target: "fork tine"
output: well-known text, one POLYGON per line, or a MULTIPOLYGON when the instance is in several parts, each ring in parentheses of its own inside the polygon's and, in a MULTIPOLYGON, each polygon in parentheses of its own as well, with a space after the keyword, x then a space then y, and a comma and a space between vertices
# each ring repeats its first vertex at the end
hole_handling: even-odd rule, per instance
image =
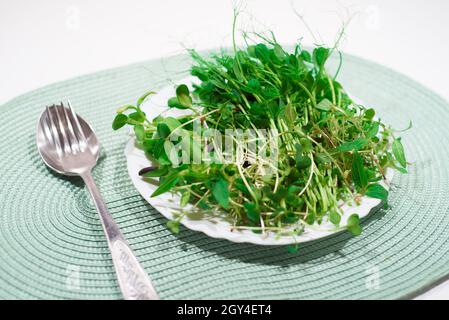
POLYGON ((62 155, 62 146, 59 134, 56 127, 55 122, 54 116, 52 114, 52 110, 51 112, 50 108, 55 108, 55 104, 50 107, 46 106, 47 121, 48 121, 47 125, 49 126, 49 131, 50 131, 53 142, 55 145, 57 153, 61 158, 62 155))
POLYGON ((54 146, 56 144, 53 138, 50 127, 49 120, 48 107, 46 107, 46 110, 44 115, 42 116, 41 117, 39 122, 41 129, 44 133, 45 138, 48 142, 54 146))
POLYGON ((62 136, 63 150, 68 153, 72 152, 71 151, 71 148, 69 143, 62 119, 62 118, 59 111, 58 112, 59 107, 62 107, 60 105, 56 105, 54 108, 57 119, 57 128, 59 131, 61 138, 62 136))
POLYGON ((74 111, 69 100, 68 101, 68 108, 70 112, 71 116, 71 119, 73 119, 74 125, 73 127, 75 136, 77 137, 79 143, 79 147, 83 152, 87 146, 87 140, 81 126, 79 122, 78 117, 74 111))
POLYGON ((72 151, 72 152, 76 153, 80 151, 80 148, 78 139, 75 134, 74 131, 71 118, 71 112, 70 115, 66 108, 63 103, 64 102, 61 102, 62 110, 63 108, 63 113, 67 127, 68 138, 72 151))

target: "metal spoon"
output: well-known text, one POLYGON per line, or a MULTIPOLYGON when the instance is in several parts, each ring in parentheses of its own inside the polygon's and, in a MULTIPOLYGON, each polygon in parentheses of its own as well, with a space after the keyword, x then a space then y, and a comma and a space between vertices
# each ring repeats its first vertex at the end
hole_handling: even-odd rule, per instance
POLYGON ((78 175, 83 179, 92 197, 99 215, 104 230, 115 268, 119 285, 121 289, 124 299, 146 299, 155 300, 159 298, 148 276, 133 253, 113 219, 91 175, 92 168, 96 165, 99 155, 99 143, 94 132, 87 122, 75 114, 69 102, 67 107, 62 102, 58 105, 47 106, 41 116, 37 127, 36 140, 39 152, 45 164, 58 173, 70 176, 78 175))

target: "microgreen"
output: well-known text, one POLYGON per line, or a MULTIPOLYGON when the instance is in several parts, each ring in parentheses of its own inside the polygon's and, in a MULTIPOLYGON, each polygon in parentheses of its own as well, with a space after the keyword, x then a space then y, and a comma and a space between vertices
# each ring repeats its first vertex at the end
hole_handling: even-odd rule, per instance
POLYGON ((358 215, 356 214, 352 214, 348 219, 347 224, 347 230, 355 236, 361 235, 362 229, 360 225, 360 219, 358 215))
POLYGON ((213 183, 212 192, 215 198, 219 205, 226 209, 228 208, 229 204, 229 184, 225 179, 221 178, 219 180, 213 183))
POLYGON ((388 191, 381 185, 377 183, 372 183, 374 184, 369 185, 366 191, 365 195, 372 198, 376 198, 381 200, 383 201, 387 201, 388 195, 388 191))
POLYGON ((115 130, 117 130, 126 125, 126 124, 128 120, 128 116, 120 113, 116 115, 112 124, 112 128, 115 130))
MULTIPOLYGON (((387 202, 388 192, 379 182, 384 179, 387 167, 406 172, 407 164, 401 138, 393 136, 393 130, 377 118, 375 110, 355 103, 337 80, 329 75, 326 69, 327 61, 334 50, 321 46, 310 51, 303 48, 299 42, 290 53, 273 39, 256 34, 251 38, 246 34, 247 47, 235 48, 232 52, 224 51, 204 57, 194 50, 189 50, 193 63, 190 73, 199 79, 191 91, 186 84, 177 85, 175 95, 167 101, 168 108, 191 109, 191 114, 178 117, 159 116, 149 120, 141 109, 142 102, 154 92, 150 91, 139 98, 135 106, 127 104, 118 110, 112 126, 115 131, 127 124, 133 126, 137 141, 154 165, 140 171, 143 178, 156 177, 160 179, 158 187, 151 196, 154 197, 166 192, 177 192, 181 194, 181 207, 191 204, 192 210, 200 209, 210 212, 224 212, 237 229, 246 229, 257 233, 274 232, 280 235, 297 235, 304 231, 304 225, 321 224, 324 219, 339 227, 343 213, 339 202, 357 199, 364 195, 387 202), (237 155, 244 161, 219 161, 223 155, 216 146, 224 141, 208 136, 208 145, 202 145, 195 135, 193 122, 201 121, 200 131, 204 135, 210 127, 223 134, 228 130, 264 129, 278 132, 279 150, 276 166, 267 160, 254 159, 250 152, 235 141, 237 155), (189 156, 174 164, 165 148, 168 141, 177 147, 176 152, 185 151, 189 156), (275 173, 268 177, 263 169, 271 165, 275 173), (183 140, 172 140, 181 127, 183 140), (199 154, 208 156, 209 161, 196 161, 199 154)), ((347 228, 354 236, 362 232, 359 216, 353 213, 347 221, 347 228)), ((179 218, 166 224, 175 233, 179 232, 179 218)))
POLYGON ((403 168, 407 167, 406 166, 406 160, 403 146, 402 145, 400 138, 396 138, 393 142, 392 149, 394 155, 396 159, 403 168))
POLYGON ((363 162, 364 160, 363 159, 358 152, 354 152, 353 154, 352 165, 352 175, 353 181, 355 185, 357 188, 362 190, 367 186, 368 182, 368 178, 366 170, 363 162))
POLYGON ((166 224, 169 229, 175 234, 177 234, 179 233, 180 225, 179 221, 175 220, 168 220, 166 224))

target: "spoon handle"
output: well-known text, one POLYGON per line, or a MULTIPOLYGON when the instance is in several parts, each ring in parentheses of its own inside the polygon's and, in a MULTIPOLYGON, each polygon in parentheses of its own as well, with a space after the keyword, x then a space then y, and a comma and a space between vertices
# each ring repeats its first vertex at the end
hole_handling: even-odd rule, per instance
POLYGON ((94 181, 90 172, 81 175, 92 197, 99 215, 106 237, 111 254, 114 266, 116 271, 118 282, 125 300, 158 300, 159 298, 154 288, 148 275, 138 261, 136 257, 126 241, 112 217, 103 199, 99 190, 94 181))

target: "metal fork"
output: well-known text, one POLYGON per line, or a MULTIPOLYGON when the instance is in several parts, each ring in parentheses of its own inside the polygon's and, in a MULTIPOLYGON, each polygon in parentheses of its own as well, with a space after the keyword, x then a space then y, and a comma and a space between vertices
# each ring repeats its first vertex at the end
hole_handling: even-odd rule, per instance
POLYGON ((46 165, 58 173, 71 176, 78 175, 83 179, 92 197, 99 215, 106 237, 116 272, 119 285, 121 289, 124 299, 146 299, 155 300, 159 298, 149 278, 130 248, 112 217, 91 175, 91 171, 98 161, 100 147, 96 136, 90 125, 74 112, 69 101, 66 107, 62 102, 57 105, 47 106, 39 120, 36 135, 36 140, 39 152, 46 165))

